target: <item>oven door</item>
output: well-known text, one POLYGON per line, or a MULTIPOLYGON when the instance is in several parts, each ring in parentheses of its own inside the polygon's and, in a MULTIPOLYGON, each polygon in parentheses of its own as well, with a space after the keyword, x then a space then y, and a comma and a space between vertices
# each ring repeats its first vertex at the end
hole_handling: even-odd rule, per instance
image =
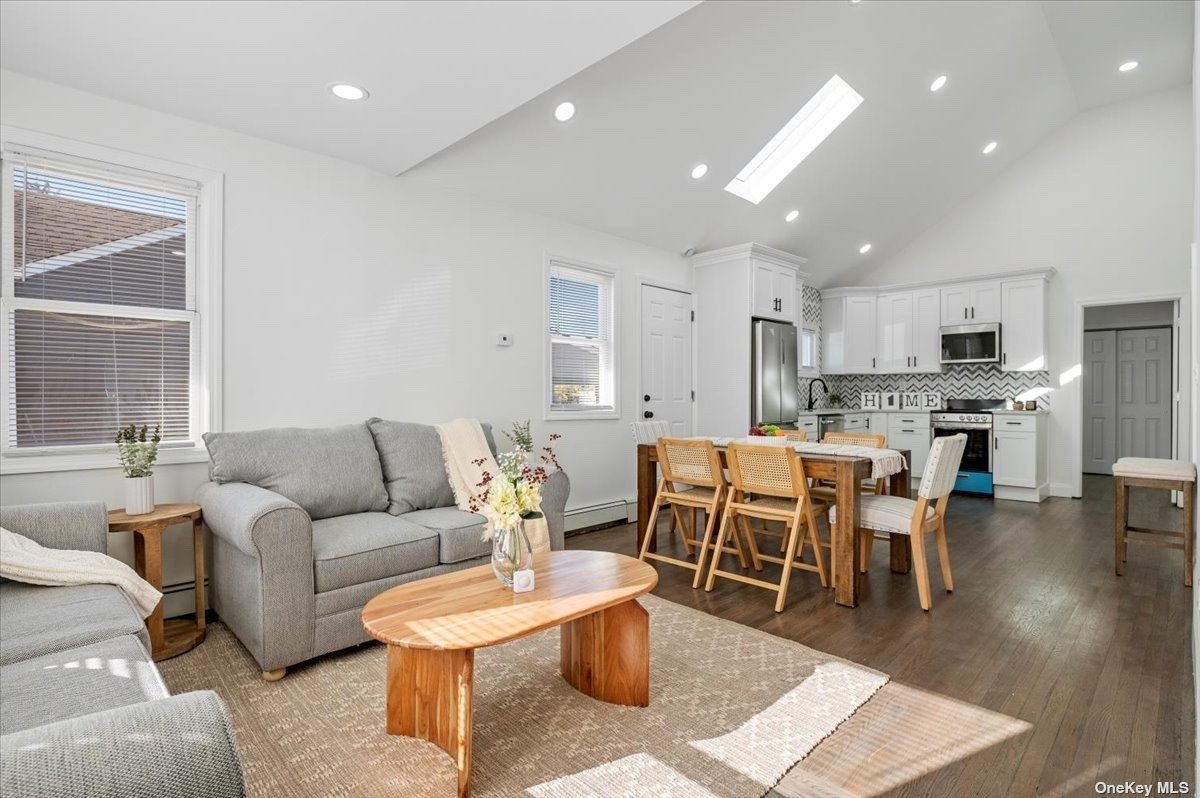
POLYGON ((957 491, 989 495, 993 493, 992 474, 992 431, 990 427, 954 428, 945 428, 937 427, 932 430, 932 438, 963 434, 968 436, 954 489, 957 491))
POLYGON ((1000 325, 995 323, 990 324, 964 325, 940 328, 941 360, 942 364, 1000 362, 1000 325))

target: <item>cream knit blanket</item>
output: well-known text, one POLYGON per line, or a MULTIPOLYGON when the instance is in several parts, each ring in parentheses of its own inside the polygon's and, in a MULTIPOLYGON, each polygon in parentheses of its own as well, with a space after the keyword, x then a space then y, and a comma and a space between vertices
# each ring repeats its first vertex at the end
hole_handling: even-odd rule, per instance
POLYGON ((91 584, 109 584, 117 586, 128 596, 143 618, 148 617, 159 604, 162 594, 127 565, 103 553, 90 551, 48 549, 28 538, 0 527, 0 577, 35 585, 60 586, 91 584))
MULTIPOLYGON (((470 511, 471 497, 482 489, 478 487, 485 471, 494 475, 499 473, 499 466, 492 454, 479 421, 475 419, 456 419, 437 426, 442 445, 446 471, 459 510, 470 511)), ((542 517, 523 521, 524 530, 534 553, 550 550, 549 534, 546 519, 542 517)), ((487 520, 483 539, 491 539, 494 532, 494 517, 489 508, 484 506, 479 511, 487 520)))

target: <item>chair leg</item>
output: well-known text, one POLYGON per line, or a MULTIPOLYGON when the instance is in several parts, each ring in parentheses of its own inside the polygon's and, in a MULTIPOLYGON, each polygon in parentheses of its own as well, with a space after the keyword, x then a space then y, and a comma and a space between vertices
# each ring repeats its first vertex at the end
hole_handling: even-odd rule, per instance
POLYGON ((953 583, 945 529, 944 520, 939 519, 939 523, 935 531, 935 535, 939 560, 945 588, 948 593, 953 592, 953 583))
POLYGON ((747 544, 750 555, 751 564, 756 571, 762 571, 762 563, 757 543, 754 536, 756 531, 745 517, 740 517, 741 525, 740 527, 747 544))
POLYGON ((732 512, 727 506, 723 514, 712 556, 709 572, 705 586, 705 591, 712 591, 715 582, 716 572, 719 567, 721 556, 728 536, 732 512))
POLYGON ((1117 475, 1114 479, 1115 495, 1115 519, 1114 523, 1115 543, 1114 557, 1115 561, 1115 572, 1118 576, 1123 574, 1126 557, 1126 531, 1128 519, 1128 490, 1124 477, 1117 475))
POLYGON ((792 563, 796 555, 797 545, 801 532, 801 517, 798 507, 787 532, 787 549, 783 558, 784 562, 780 584, 774 609, 776 613, 781 612, 785 603, 792 570, 792 563))
POLYGON ((682 516, 683 523, 682 534, 682 540, 684 544, 686 553, 691 556, 695 548, 696 538, 697 521, 696 517, 697 509, 692 507, 691 511, 682 516))
MULTIPOLYGON (((718 514, 718 508, 719 500, 714 500, 713 505, 706 510, 706 521, 703 536, 699 546, 699 552, 696 563, 696 570, 692 585, 693 589, 699 588, 704 576, 704 566, 713 530, 718 514)), ((714 552, 714 561, 718 556, 718 552, 714 552)))
POLYGON ((829 587, 833 578, 833 570, 835 566, 836 558, 831 545, 830 565, 829 573, 827 574, 824 558, 815 517, 811 510, 811 506, 806 505, 806 524, 816 560, 816 564, 822 587, 829 587))
POLYGON ((912 534, 912 563, 917 585, 920 604, 923 610, 928 611, 931 607, 931 602, 929 576, 924 541, 924 532, 917 531, 912 534))
POLYGON ((861 528, 858 530, 860 545, 860 573, 867 573, 873 546, 874 538, 874 531, 869 529, 861 528))
POLYGON ((740 516, 736 516, 733 521, 733 527, 730 532, 729 539, 732 543, 734 552, 738 558, 741 568, 745 569, 749 567, 749 563, 746 557, 739 524, 745 523, 745 519, 740 516))
POLYGON ((1196 483, 1186 484, 1183 492, 1184 510, 1183 522, 1185 563, 1185 586, 1191 587, 1193 582, 1194 557, 1195 519, 1196 483))
POLYGON ((660 508, 662 505, 661 495, 656 497, 648 522, 639 556, 640 560, 645 561, 648 550, 656 535, 656 525, 660 508))

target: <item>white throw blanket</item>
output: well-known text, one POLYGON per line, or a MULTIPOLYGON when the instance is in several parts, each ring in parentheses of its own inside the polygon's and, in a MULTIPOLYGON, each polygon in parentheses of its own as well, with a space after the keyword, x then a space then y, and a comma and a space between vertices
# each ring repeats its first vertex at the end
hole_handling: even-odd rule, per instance
POLYGON ((148 617, 159 604, 162 594, 127 565, 103 553, 90 551, 48 549, 28 538, 0 527, 0 577, 35 585, 60 586, 91 584, 109 584, 117 586, 128 596, 143 618, 148 617))
POLYGON ((763 445, 789 445, 802 455, 807 453, 864 458, 872 460, 872 472, 871 479, 880 479, 896 474, 904 470, 906 466, 905 458, 896 450, 860 446, 845 444, 831 444, 811 442, 788 441, 784 438, 753 436, 736 438, 724 437, 700 436, 698 438, 712 440, 717 447, 727 446, 732 442, 736 442, 763 445))
MULTIPOLYGON (((477 419, 457 419, 437 426, 442 445, 446 470, 458 509, 470 511, 471 497, 482 489, 478 487, 485 471, 495 475, 499 473, 499 466, 492 454, 480 424, 477 419)), ((524 531, 534 553, 550 550, 549 534, 546 519, 528 519, 523 522, 524 531)), ((489 508, 485 506, 478 511, 488 520, 483 538, 490 539, 493 533, 495 520, 489 508)))

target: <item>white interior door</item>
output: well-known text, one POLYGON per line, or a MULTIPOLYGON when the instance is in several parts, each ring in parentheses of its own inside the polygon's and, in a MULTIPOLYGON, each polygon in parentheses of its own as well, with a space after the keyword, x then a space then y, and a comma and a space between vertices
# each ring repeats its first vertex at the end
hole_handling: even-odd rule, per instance
POLYGON ((1116 391, 1116 332, 1112 330, 1085 331, 1083 340, 1084 355, 1081 367, 1083 449, 1083 473, 1111 475, 1116 456, 1116 422, 1117 414, 1116 391))
POLYGON ((674 436, 684 437, 692 435, 692 294, 643 284, 641 288, 641 370, 639 419, 667 420, 674 436))
POLYGON ((1158 458, 1169 459, 1171 455, 1171 414, 1172 328, 1163 328, 1117 331, 1117 420, 1118 456, 1158 458))

